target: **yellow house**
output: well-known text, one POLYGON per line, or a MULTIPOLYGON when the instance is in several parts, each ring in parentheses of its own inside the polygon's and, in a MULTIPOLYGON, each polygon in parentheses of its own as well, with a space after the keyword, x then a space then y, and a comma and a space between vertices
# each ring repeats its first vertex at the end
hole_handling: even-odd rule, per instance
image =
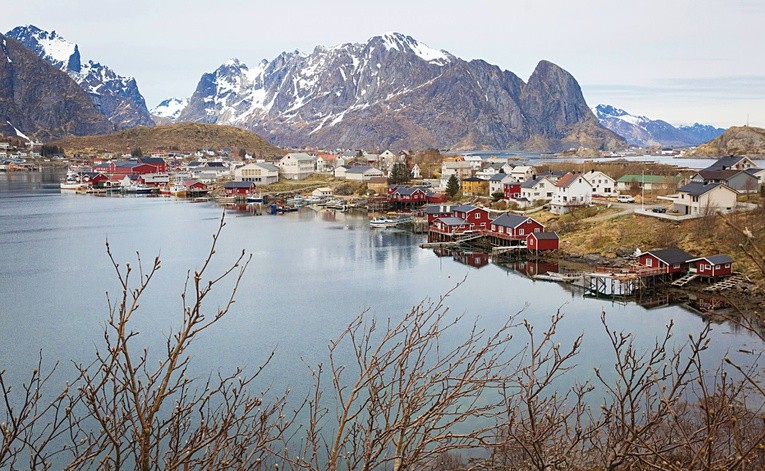
POLYGON ((490 181, 474 177, 471 177, 462 179, 462 191, 463 195, 482 196, 489 196, 489 182, 490 181))

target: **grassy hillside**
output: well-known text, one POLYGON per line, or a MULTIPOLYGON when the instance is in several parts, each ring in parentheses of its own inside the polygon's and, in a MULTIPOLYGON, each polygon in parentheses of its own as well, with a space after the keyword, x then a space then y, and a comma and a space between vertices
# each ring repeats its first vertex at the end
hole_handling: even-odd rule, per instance
POLYGON ((744 126, 746 127, 732 127, 725 131, 722 135, 715 139, 699 146, 689 154, 693 156, 716 156, 741 155, 765 157, 765 129, 761 128, 744 126))
POLYGON ((63 147, 68 155, 76 153, 86 154, 93 153, 127 153, 136 148, 141 148, 144 152, 177 150, 178 151, 192 151, 208 147, 215 150, 228 148, 237 154, 241 148, 254 156, 264 158, 282 156, 288 152, 272 145, 263 138, 244 130, 235 127, 196 123, 183 123, 148 127, 138 127, 106 135, 74 137, 54 142, 51 144, 63 147))

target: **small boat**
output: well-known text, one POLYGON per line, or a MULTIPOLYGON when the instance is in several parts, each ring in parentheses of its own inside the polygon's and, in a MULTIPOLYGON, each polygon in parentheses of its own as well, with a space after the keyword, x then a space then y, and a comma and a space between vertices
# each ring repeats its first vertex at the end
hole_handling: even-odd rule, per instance
POLYGON ((74 181, 66 181, 61 183, 60 184, 60 189, 67 191, 83 191, 88 189, 89 185, 85 183, 74 181))
POLYGON ((263 203, 263 197, 260 195, 248 195, 246 198, 246 202, 249 203, 263 203))
POLYGON ((183 197, 187 196, 187 190, 185 186, 181 185, 173 185, 169 190, 169 194, 176 197, 183 197))
POLYGON ((285 201, 286 205, 297 208, 304 206, 306 204, 305 200, 302 196, 298 195, 294 196, 296 197, 290 198, 289 198, 285 201))
POLYGON ((153 189, 152 187, 145 185, 137 184, 133 184, 126 187, 123 187, 123 191, 128 193, 139 194, 148 194, 152 193, 153 189))
POLYGON ((397 225, 412 222, 411 217, 405 216, 381 216, 374 219, 370 220, 370 226, 374 228, 385 228, 396 227, 397 225))

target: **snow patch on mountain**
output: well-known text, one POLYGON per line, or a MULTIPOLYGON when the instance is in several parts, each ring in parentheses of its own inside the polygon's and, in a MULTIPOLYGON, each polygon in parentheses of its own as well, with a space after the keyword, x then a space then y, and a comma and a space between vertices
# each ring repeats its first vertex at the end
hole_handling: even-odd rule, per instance
POLYGON ((189 99, 179 99, 174 97, 164 100, 150 111, 153 116, 174 120, 179 116, 181 112, 188 104, 189 99))

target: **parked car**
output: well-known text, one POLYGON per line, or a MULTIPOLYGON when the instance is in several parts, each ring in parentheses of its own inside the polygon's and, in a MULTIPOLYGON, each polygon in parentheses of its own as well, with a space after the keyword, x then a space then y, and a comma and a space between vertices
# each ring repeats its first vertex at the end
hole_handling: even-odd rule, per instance
POLYGON ((629 195, 619 195, 617 196, 617 200, 618 202, 627 203, 633 203, 635 202, 635 198, 633 196, 629 195))
POLYGON ((662 206, 656 206, 651 209, 652 212, 657 213, 665 213, 667 212, 667 208, 662 206))

